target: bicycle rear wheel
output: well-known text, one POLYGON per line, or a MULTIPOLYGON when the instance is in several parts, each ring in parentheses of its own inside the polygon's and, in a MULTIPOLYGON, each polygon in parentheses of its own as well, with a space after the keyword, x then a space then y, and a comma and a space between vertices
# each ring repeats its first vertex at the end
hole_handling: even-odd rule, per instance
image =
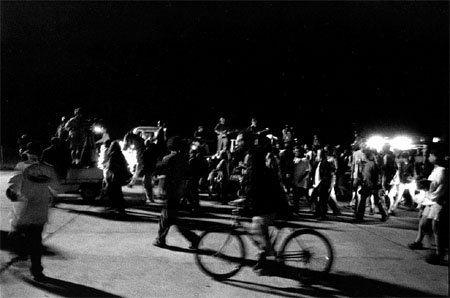
POLYGON ((333 263, 334 255, 332 247, 328 239, 320 233, 311 229, 301 229, 295 231, 288 235, 288 236, 283 243, 280 250, 279 258, 285 265, 296 268, 316 272, 326 273, 330 271, 333 263))
POLYGON ((243 265, 243 260, 245 260, 245 249, 243 239, 234 231, 221 228, 216 228, 203 232, 200 236, 197 249, 195 253, 195 261, 199 268, 206 274, 214 279, 221 280, 228 278, 237 274, 243 265))

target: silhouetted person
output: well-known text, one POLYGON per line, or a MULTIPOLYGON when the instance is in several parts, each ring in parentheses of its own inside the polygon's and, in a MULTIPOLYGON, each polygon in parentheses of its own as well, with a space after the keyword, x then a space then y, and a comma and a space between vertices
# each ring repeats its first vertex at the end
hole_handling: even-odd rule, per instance
POLYGON ((175 136, 168 140, 167 145, 167 149, 171 151, 168 155, 164 156, 161 162, 157 166, 155 173, 156 174, 164 177, 163 189, 162 189, 165 201, 165 204, 161 211, 158 233, 153 243, 153 245, 160 247, 166 246, 166 238, 170 228, 172 225, 176 225, 179 231, 187 240, 191 242, 191 248, 196 247, 198 236, 187 228, 183 226, 178 217, 177 212, 179 211, 181 198, 185 195, 185 189, 187 180, 189 179, 191 175, 187 156, 181 152, 182 148, 182 142, 180 138, 175 136))
POLYGON ((72 159, 72 163, 76 165, 76 164, 80 163, 82 156, 83 148, 85 144, 86 138, 87 136, 88 124, 84 116, 82 108, 76 108, 74 111, 74 116, 68 120, 66 124, 65 123, 65 128, 68 132, 72 159))
POLYGON ((14 231, 24 237, 23 246, 24 252, 30 255, 31 263, 30 272, 36 281, 45 281, 46 277, 43 273, 43 267, 41 263, 42 249, 42 233, 45 225, 48 220, 49 207, 53 198, 60 189, 59 180, 52 166, 46 164, 39 161, 39 157, 41 153, 40 147, 35 143, 29 143, 28 149, 24 152, 28 157, 27 161, 18 164, 16 169, 21 173, 10 179, 11 187, 17 195, 17 201, 14 205, 12 213, 11 225, 14 231))
POLYGON ((143 166, 142 170, 143 178, 143 185, 147 203, 154 202, 153 193, 153 175, 156 169, 158 153, 156 146, 152 141, 151 137, 145 141, 145 148, 143 154, 143 166))
POLYGON ((122 190, 122 186, 127 184, 131 178, 132 175, 128 168, 128 164, 122 152, 120 145, 118 141, 113 141, 108 149, 105 164, 105 175, 104 179, 105 193, 109 200, 111 206, 113 210, 119 213, 119 215, 125 215, 125 202, 122 190))
POLYGON ((62 144, 60 139, 54 136, 51 140, 51 145, 43 150, 41 160, 44 162, 49 164, 53 166, 57 174, 60 179, 64 179, 70 166, 71 160, 70 151, 66 150, 66 148, 62 144))

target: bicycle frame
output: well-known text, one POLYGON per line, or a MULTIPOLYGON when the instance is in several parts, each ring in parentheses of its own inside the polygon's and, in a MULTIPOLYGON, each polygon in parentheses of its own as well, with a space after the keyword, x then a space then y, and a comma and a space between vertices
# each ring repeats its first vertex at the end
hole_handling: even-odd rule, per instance
MULTIPOLYGON (((243 225, 241 220, 242 216, 239 214, 239 210, 234 209, 232 212, 233 215, 230 220, 231 222, 231 226, 234 231, 238 232, 239 235, 244 235, 259 249, 261 249, 260 245, 256 239, 254 238, 254 234, 250 228, 243 225)), ((274 228, 269 231, 269 237, 270 241, 269 242, 271 246, 272 250, 275 254, 276 259, 280 258, 279 257, 279 253, 276 247, 279 242, 281 230, 286 229, 293 230, 292 228, 284 227, 280 227, 277 224, 273 225, 269 225, 274 228)))
MULTIPOLYGON (((200 237, 198 250, 195 255, 196 263, 203 272, 217 280, 222 280, 237 274, 243 266, 252 264, 246 261, 246 252, 247 248, 243 239, 245 234, 249 239, 258 248, 260 248, 259 240, 255 238, 251 228, 244 224, 240 212, 241 208, 237 208, 232 211, 232 216, 228 228, 224 227, 214 227, 204 232, 200 237), (204 243, 202 239, 208 239, 204 243), (215 244, 219 244, 218 248, 215 244)), ((273 228, 269 232, 269 242, 273 250, 276 262, 282 264, 301 270, 305 269, 320 272, 329 272, 333 262, 333 250, 331 245, 327 238, 319 232, 310 228, 296 229, 282 224, 282 221, 274 221, 273 228), (287 228, 289 231, 284 238, 281 236, 280 232, 287 228), (280 245, 277 244, 282 240, 280 245)))

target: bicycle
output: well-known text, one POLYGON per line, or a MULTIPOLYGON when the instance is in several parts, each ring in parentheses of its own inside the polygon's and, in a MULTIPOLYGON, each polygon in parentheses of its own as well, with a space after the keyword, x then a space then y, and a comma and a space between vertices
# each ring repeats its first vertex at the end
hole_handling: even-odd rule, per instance
MULTIPOLYGON (((243 238, 244 234, 248 236, 253 244, 258 247, 258 243, 253 239, 250 228, 244 226, 241 222, 243 208, 239 207, 232 210, 231 225, 226 227, 213 227, 203 232, 199 237, 194 255, 197 266, 207 275, 216 280, 223 280, 231 277, 237 274, 243 268, 246 258, 246 247, 243 238)), ((332 246, 329 240, 322 233, 310 228, 291 229, 278 249, 276 247, 281 230, 287 227, 279 227, 279 224, 275 224, 276 229, 272 229, 271 242, 272 247, 275 252, 275 261, 279 264, 283 264, 301 270, 307 270, 311 272, 322 273, 328 273, 331 269, 334 258, 334 254, 332 246)))

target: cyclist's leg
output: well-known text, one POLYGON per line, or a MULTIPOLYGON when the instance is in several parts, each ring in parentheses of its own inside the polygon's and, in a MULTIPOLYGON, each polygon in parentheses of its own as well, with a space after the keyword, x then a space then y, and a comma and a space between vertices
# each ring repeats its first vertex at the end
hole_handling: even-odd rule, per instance
POLYGON ((270 241, 269 230, 269 225, 272 224, 276 214, 263 214, 265 215, 255 216, 252 219, 252 235, 255 241, 258 245, 259 250, 258 255, 261 256, 274 256, 274 250, 272 246, 270 241))

